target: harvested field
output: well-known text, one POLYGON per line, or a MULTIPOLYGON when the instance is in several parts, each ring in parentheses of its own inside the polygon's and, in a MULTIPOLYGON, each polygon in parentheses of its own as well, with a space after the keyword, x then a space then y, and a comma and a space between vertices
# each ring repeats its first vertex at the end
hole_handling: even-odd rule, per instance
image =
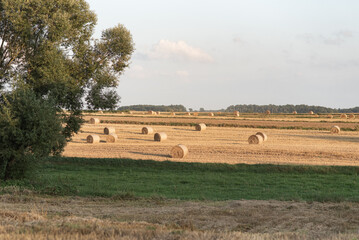
POLYGON ((0 196, 1 215, 0 234, 1 239, 143 239, 357 239, 358 235, 359 215, 359 203, 316 203, 248 200, 215 202, 192 202, 160 199, 128 200, 94 198, 60 197, 55 198, 51 197, 43 198, 30 193, 17 194, 11 193, 0 196))
POLYGON ((181 126, 153 126, 155 132, 167 132, 168 138, 165 142, 154 142, 152 134, 146 135, 141 134, 142 125, 111 124, 116 130, 119 141, 112 144, 105 144, 106 137, 103 133, 103 128, 109 123, 96 125, 84 124, 81 133, 75 136, 65 149, 64 156, 99 158, 116 158, 149 159, 161 161, 173 161, 170 155, 171 148, 178 144, 185 144, 188 148, 189 152, 185 159, 178 159, 174 161, 194 162, 211 162, 235 164, 239 163, 254 164, 264 163, 269 164, 298 164, 321 165, 344 165, 359 166, 359 132, 347 131, 334 136, 329 130, 291 130, 244 128, 208 127, 206 131, 202 132, 195 131, 195 127, 181 126), (268 135, 268 140, 260 145, 248 145, 248 137, 260 131, 268 135), (86 137, 90 134, 99 134, 101 139, 99 144, 93 145, 86 143, 86 137))
MULTIPOLYGON (((217 117, 211 118, 207 116, 201 117, 190 117, 186 116, 180 117, 153 116, 132 116, 110 115, 105 115, 100 117, 101 121, 110 123, 129 124, 143 124, 148 125, 152 124, 161 125, 193 125, 201 123, 204 123, 208 126, 219 126, 242 127, 278 128, 317 129, 329 129, 334 125, 340 125, 341 128, 356 129, 359 125, 359 121, 356 119, 352 120, 334 119, 302 119, 298 120, 288 119, 260 119, 256 118, 250 119, 234 117, 230 118, 217 117)), ((84 119, 89 122, 91 116, 85 116, 84 119)))

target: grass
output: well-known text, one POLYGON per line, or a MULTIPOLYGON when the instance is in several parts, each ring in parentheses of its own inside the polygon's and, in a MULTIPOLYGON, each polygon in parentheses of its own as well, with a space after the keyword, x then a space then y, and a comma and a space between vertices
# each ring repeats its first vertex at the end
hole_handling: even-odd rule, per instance
POLYGON ((225 200, 248 199, 267 200, 271 199, 284 200, 313 201, 359 201, 359 167, 315 166, 251 165, 240 164, 236 165, 168 162, 159 162, 147 160, 113 159, 98 159, 51 157, 44 163, 39 171, 38 177, 27 184, 31 184, 35 190, 41 193, 55 195, 97 196, 127 199, 146 198, 164 198, 190 200, 225 200))

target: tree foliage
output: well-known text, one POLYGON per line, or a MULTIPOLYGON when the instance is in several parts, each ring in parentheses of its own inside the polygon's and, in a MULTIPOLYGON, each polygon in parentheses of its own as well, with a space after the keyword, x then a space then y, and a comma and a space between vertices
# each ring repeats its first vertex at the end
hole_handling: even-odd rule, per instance
POLYGON ((35 162, 50 154, 59 154, 62 152, 66 142, 65 137, 62 133, 62 123, 60 118, 58 117, 52 101, 42 99, 37 97, 33 91, 29 89, 19 88, 9 94, 1 93, 0 118, 0 177, 5 180, 15 178, 20 178, 25 177, 29 170, 35 166, 35 162))
MULTIPOLYGON (((21 81, 35 92, 41 98, 53 98, 57 108, 70 110, 71 115, 65 119, 67 125, 64 133, 69 138, 73 133, 78 131, 81 123, 81 116, 80 111, 83 106, 82 100, 88 93, 93 94, 92 87, 96 90, 117 86, 119 77, 128 66, 132 52, 134 51, 132 37, 129 31, 122 24, 103 31, 100 40, 91 40, 96 22, 96 14, 90 10, 86 0, 0 0, 0 87, 16 82, 21 81)), ((92 104, 91 100, 88 104, 92 104)))
POLYGON ((111 108, 120 100, 115 91, 107 90, 117 86, 119 77, 128 66, 134 48, 131 34, 122 24, 103 31, 101 38, 97 40, 92 39, 97 17, 85 0, 0 0, 0 90, 1 94, 0 117, 0 174, 3 179, 23 177, 29 168, 34 166, 34 161, 50 154, 59 154, 73 134, 78 132, 82 123, 81 113, 86 95, 100 97, 97 101, 88 101, 90 107, 111 108), (69 110, 69 114, 64 114, 63 109, 69 110), (4 90, 11 91, 5 95, 4 90))

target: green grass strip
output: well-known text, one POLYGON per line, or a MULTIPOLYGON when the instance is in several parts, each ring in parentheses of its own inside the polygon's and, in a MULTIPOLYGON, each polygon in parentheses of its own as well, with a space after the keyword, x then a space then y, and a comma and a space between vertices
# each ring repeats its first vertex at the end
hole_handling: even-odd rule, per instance
POLYGON ((231 200, 248 199, 267 200, 271 199, 282 200, 311 201, 359 201, 359 167, 317 166, 268 165, 256 165, 236 164, 238 165, 169 162, 160 162, 148 160, 113 159, 99 159, 50 157, 42 166, 36 179, 31 180, 32 186, 40 193, 55 195, 67 195, 93 197, 97 196, 128 199, 161 197, 171 199, 194 200, 231 200))

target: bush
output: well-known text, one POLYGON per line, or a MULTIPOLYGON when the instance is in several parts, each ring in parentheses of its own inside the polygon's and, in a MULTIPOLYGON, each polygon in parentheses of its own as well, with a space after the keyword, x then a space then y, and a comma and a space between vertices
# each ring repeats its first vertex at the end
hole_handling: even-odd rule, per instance
POLYGON ((36 166, 39 161, 50 154, 56 155, 62 152, 66 143, 65 137, 62 133, 63 129, 61 119, 56 113, 54 105, 50 100, 38 98, 32 90, 20 88, 8 94, 1 93, 0 120, 0 176, 3 180, 24 178, 28 176, 36 170, 36 166))

